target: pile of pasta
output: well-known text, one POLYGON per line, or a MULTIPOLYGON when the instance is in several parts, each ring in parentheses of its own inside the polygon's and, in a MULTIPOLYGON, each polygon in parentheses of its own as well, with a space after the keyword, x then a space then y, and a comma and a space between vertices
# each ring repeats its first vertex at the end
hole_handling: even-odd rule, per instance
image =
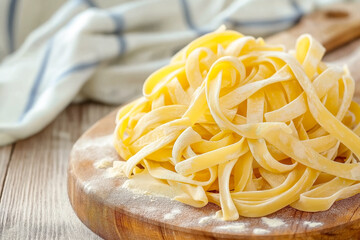
MULTIPOLYGON (((294 50, 285 52, 282 46, 268 45, 263 39, 246 36, 234 31, 222 29, 196 39, 174 56, 169 64, 150 75, 144 84, 142 97, 122 107, 117 114, 115 136, 115 149, 125 161, 123 171, 128 178, 134 179, 138 176, 146 176, 168 186, 173 190, 173 199, 195 207, 202 207, 211 202, 221 207, 217 214, 225 220, 236 220, 241 216, 254 217, 265 216, 289 205, 299 210, 312 212, 328 210, 335 201, 350 197, 360 192, 360 107, 353 100, 355 84, 346 68, 324 64, 322 60, 325 50, 323 46, 309 35, 299 36, 294 50)), ((142 187, 151 189, 151 182, 142 181, 142 187)))

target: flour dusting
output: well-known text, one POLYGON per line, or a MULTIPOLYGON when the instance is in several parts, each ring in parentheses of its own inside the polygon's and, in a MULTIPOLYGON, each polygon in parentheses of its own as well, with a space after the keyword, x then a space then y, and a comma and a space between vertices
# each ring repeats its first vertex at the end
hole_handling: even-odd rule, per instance
POLYGON ((236 232, 242 232, 246 230, 246 224, 244 223, 236 223, 232 224, 226 225, 216 227, 217 230, 231 231, 236 232))
POLYGON ((125 173, 126 163, 125 161, 113 161, 112 163, 112 167, 111 167, 107 169, 108 173, 107 172, 108 177, 125 177, 125 173))
POLYGON ((322 226, 324 224, 320 222, 318 222, 304 221, 303 224, 311 228, 316 227, 322 226))
POLYGON ((104 158, 99 160, 95 162, 94 163, 94 167, 98 169, 105 169, 111 167, 113 164, 114 158, 108 157, 104 157, 104 158))
POLYGON ((215 220, 219 220, 218 219, 216 216, 217 215, 213 215, 211 216, 206 216, 199 219, 198 223, 201 224, 206 224, 215 220))
POLYGON ((175 219, 176 215, 180 214, 182 212, 178 209, 172 209, 171 212, 164 215, 164 219, 167 220, 175 219))
POLYGON ((253 231, 254 234, 260 234, 258 235, 266 234, 270 233, 270 231, 265 229, 259 228, 255 228, 253 231))
POLYGON ((145 209, 149 212, 153 212, 159 210, 155 207, 149 207, 145 209))
POLYGON ((272 218, 262 217, 261 219, 263 223, 264 223, 268 226, 272 228, 274 228, 288 225, 281 219, 277 218, 272 218))
POLYGON ((138 174, 127 180, 122 184, 122 188, 128 189, 129 190, 136 194, 143 195, 149 195, 159 197, 165 197, 171 199, 180 194, 173 187, 165 183, 164 183, 160 180, 153 178, 151 175, 147 174, 138 174))

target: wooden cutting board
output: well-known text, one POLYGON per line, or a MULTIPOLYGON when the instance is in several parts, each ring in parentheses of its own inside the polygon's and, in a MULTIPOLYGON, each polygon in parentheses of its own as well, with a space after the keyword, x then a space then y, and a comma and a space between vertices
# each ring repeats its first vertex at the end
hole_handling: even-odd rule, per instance
MULTIPOLYGON (((83 223, 100 236, 106 239, 216 239, 300 239, 308 238, 313 239, 360 239, 360 194, 348 199, 338 201, 327 211, 315 213, 303 212, 287 207, 264 218, 242 218, 233 222, 226 222, 212 218, 219 207, 213 204, 209 204, 201 209, 191 207, 169 199, 147 195, 139 195, 121 187, 126 178, 122 177, 113 177, 107 169, 99 169, 93 165, 102 160, 112 161, 120 159, 112 145, 112 135, 115 126, 114 121, 117 112, 113 112, 99 121, 82 136, 75 144, 71 153, 68 172, 68 192, 71 203, 76 213, 83 223)), ((333 9, 315 13, 305 18, 295 27, 287 32, 271 37, 268 41, 275 42, 292 41, 299 33, 307 31, 318 37, 330 51, 359 36, 360 26, 359 5, 350 5, 338 5, 333 9), (330 30, 337 25, 335 36, 330 30), (339 25, 339 21, 350 23, 345 25, 339 25), (316 27, 308 28, 309 24, 316 27)), ((360 80, 359 62, 360 58, 360 38, 348 45, 337 50, 327 56, 328 60, 343 63, 347 62, 355 79, 360 80)), ((360 97, 359 86, 356 93, 360 97)))

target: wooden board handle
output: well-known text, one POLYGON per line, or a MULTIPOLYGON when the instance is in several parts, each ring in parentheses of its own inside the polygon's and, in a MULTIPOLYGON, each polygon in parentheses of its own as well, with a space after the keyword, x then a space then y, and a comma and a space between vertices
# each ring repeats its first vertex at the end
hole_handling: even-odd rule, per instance
POLYGON ((318 11, 312 13, 303 17, 297 25, 287 31, 276 34, 267 38, 268 43, 278 44, 280 43, 285 45, 288 50, 294 48, 297 37, 304 33, 309 33, 323 44, 328 51, 333 50, 359 37, 360 37, 360 3, 342 3, 340 4, 335 4, 318 11))

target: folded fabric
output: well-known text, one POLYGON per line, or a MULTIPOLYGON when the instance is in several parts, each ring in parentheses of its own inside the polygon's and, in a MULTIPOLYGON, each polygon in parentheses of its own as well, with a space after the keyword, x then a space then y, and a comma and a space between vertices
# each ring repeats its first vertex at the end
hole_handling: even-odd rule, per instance
MULTIPOLYGON (((190 41, 198 36, 216 29, 222 24, 247 34, 265 36, 289 27, 297 21, 302 15, 314 9, 314 2, 310 0, 303 1, 279 0, 275 1, 261 0, 246 1, 206 0, 175 0, 111 1, 104 4, 87 1, 74 0, 66 3, 46 22, 30 34, 20 48, 3 60, 0 66, 0 145, 4 145, 29 136, 41 130, 48 124, 71 102, 89 99, 112 104, 120 104, 140 93, 143 82, 150 73, 167 63, 170 57, 190 41)), ((10 52, 16 48, 14 44, 16 36, 14 28, 16 1, 9 0, 9 10, 2 15, 6 26, 0 27, 7 39, 0 41, 0 53, 10 52)), ((20 11, 31 11, 30 7, 20 11)))

